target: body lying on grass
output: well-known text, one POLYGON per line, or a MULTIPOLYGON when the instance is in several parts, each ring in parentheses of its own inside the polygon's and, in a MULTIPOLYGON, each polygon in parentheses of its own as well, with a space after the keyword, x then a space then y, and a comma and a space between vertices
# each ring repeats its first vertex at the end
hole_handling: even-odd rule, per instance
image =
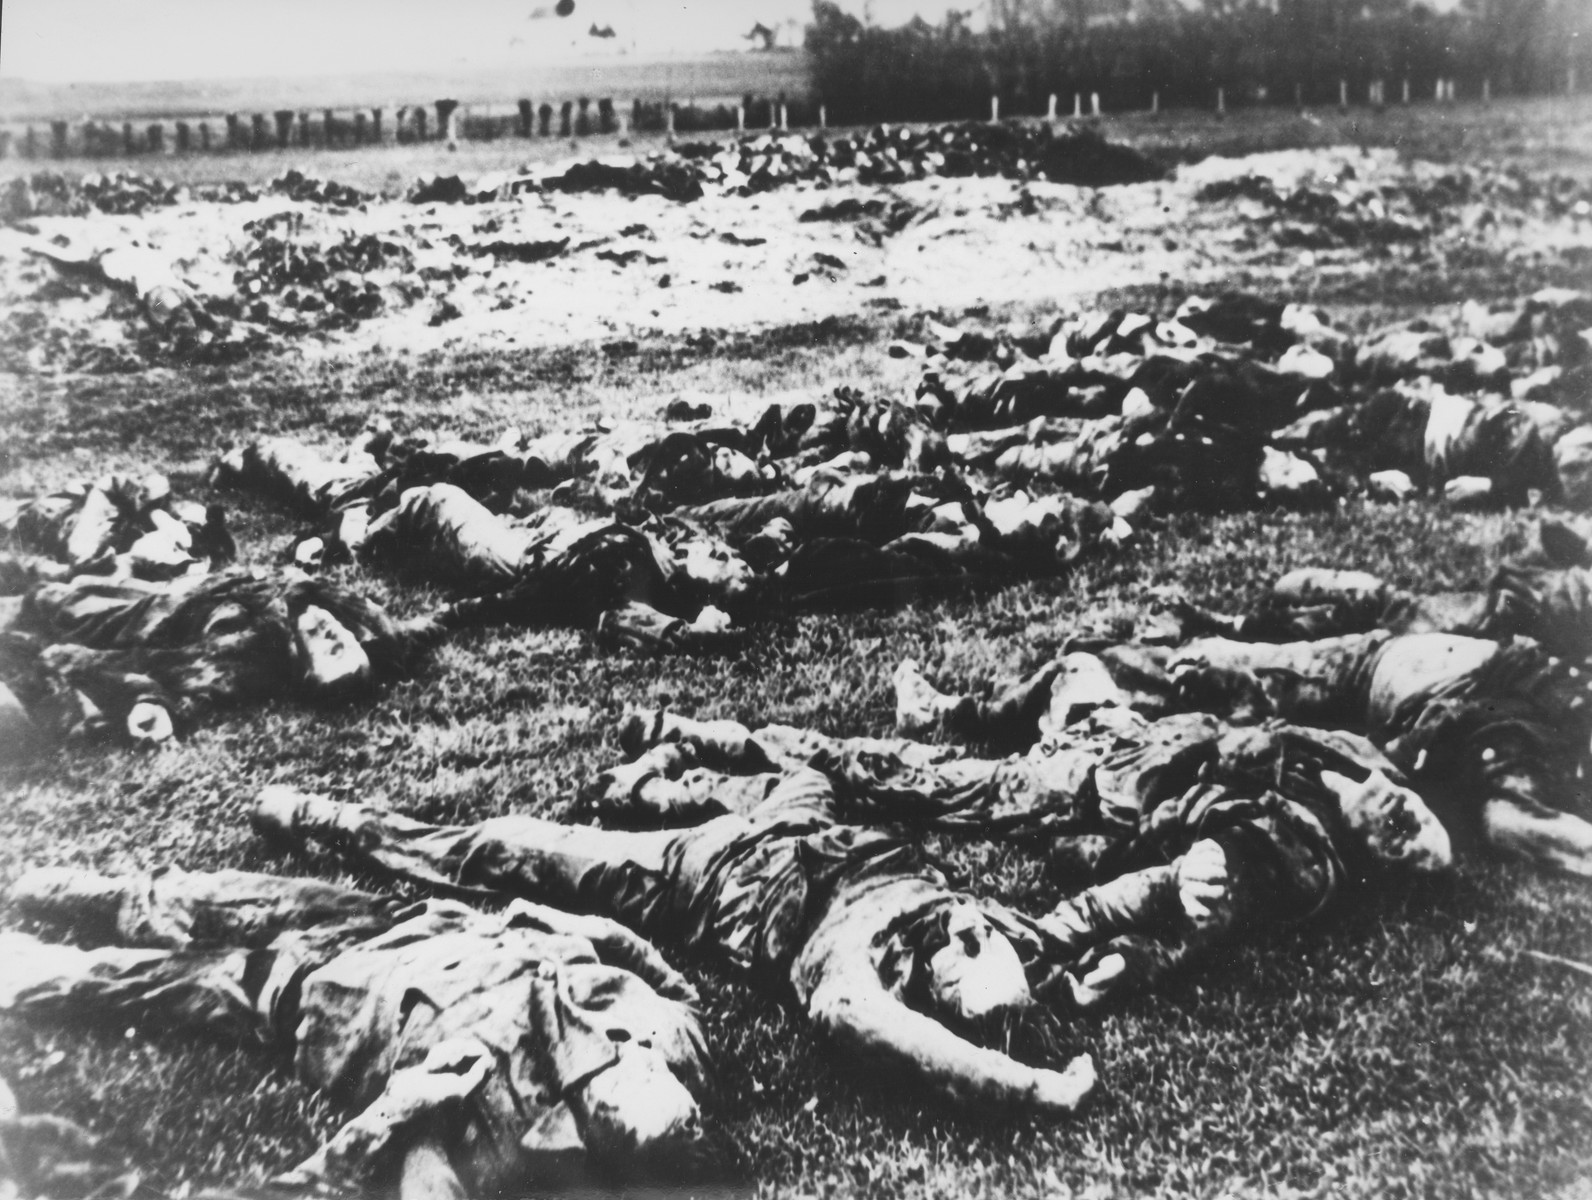
POLYGON ((1584 541, 1564 524, 1544 522, 1540 548, 1502 566, 1485 591, 1418 594, 1401 590, 1366 572, 1325 568, 1303 568, 1281 576, 1251 612, 1232 617, 1184 604, 1183 617, 1189 628, 1245 641, 1301 641, 1381 629, 1396 633, 1444 632, 1503 641, 1516 637, 1531 638, 1550 655, 1579 665, 1592 656, 1592 570, 1584 541))
POLYGON ((1372 632, 1306 641, 1258 643, 1200 637, 1177 646, 1116 645, 1067 655, 991 698, 940 695, 909 665, 898 674, 898 722, 917 732, 938 725, 964 736, 983 737, 1010 731, 1016 713, 1030 738, 1042 738, 1058 724, 1052 713, 1126 704, 1148 716, 1201 711, 1244 725, 1272 719, 1366 736, 1389 757, 1458 841, 1480 841, 1498 851, 1581 875, 1592 875, 1592 828, 1580 793, 1592 724, 1585 677, 1528 641, 1501 642, 1452 634, 1372 632))
POLYGON ((441 632, 431 619, 400 622, 355 591, 292 569, 259 573, 225 567, 237 552, 219 509, 174 499, 165 476, 152 475, 140 481, 115 475, 11 504, 0 515, 7 550, 0 554, 0 754, 17 757, 74 734, 104 733, 141 742, 159 742, 216 709, 291 694, 338 698, 366 689, 376 675, 397 670, 441 632))
MULTIPOLYGON (((901 602, 917 594, 995 585, 1014 578, 1054 574, 1099 541, 1123 541, 1132 530, 1102 507, 1060 496, 1033 497, 1023 492, 981 501, 954 475, 867 469, 873 456, 853 453, 852 462, 767 486, 741 486, 740 480, 768 481, 744 454, 744 469, 729 470, 705 433, 663 433, 628 457, 615 451, 595 476, 612 494, 625 496, 622 517, 606 502, 554 493, 542 504, 505 479, 526 478, 501 450, 434 447, 397 467, 410 486, 367 494, 381 477, 363 438, 337 463, 278 437, 226 455, 216 477, 314 501, 328 528, 300 542, 294 555, 308 566, 340 553, 381 561, 474 594, 497 594, 502 603, 471 608, 478 619, 566 622, 646 630, 634 640, 668 644, 675 635, 689 643, 692 635, 656 614, 712 634, 724 624, 720 616, 780 605, 827 607, 901 602), (558 607, 546 603, 576 574, 590 577, 558 607), (628 556, 611 553, 620 544, 633 548, 628 556)), ((758 427, 743 435, 749 445, 784 436, 758 427)), ((886 437, 870 424, 869 440, 886 437)))
MULTIPOLYGON (((1075 955, 1063 974, 1075 1002, 1088 1007, 1132 987, 1148 986, 1250 923, 1305 921, 1368 882, 1440 872, 1451 863, 1447 834, 1391 763, 1362 737, 1290 726, 1238 729, 1200 713, 1147 721, 1121 706, 1089 709, 1029 753, 989 759, 901 738, 835 738, 811 730, 771 724, 755 731, 732 721, 698 721, 662 711, 633 713, 619 736, 632 761, 598 775, 581 800, 608 823, 674 824, 755 811, 793 775, 817 770, 830 780, 837 814, 853 824, 1047 840, 1056 874, 1074 893, 1040 922, 1075 955)), ((1023 704, 986 711, 987 722, 1023 725, 1023 704)))
POLYGON ((8 629, 0 633, 0 679, 18 754, 75 734, 99 731, 145 743, 161 742, 219 709, 284 696, 341 698, 367 690, 378 676, 404 670, 414 655, 436 640, 441 628, 429 618, 401 622, 352 590, 293 571, 264 574, 231 570, 157 583, 80 574, 64 582, 38 584, 25 594, 8 629))
POLYGON ((951 888, 918 847, 882 832, 838 823, 834 785, 818 771, 786 776, 746 815, 724 815, 683 830, 615 831, 510 815, 471 826, 435 827, 372 807, 274 789, 261 795, 256 828, 300 842, 322 842, 370 870, 443 889, 526 897, 615 918, 651 940, 700 949, 736 974, 781 996, 842 1050, 960 1103, 1031 1108, 1057 1116, 1073 1111, 1094 1087, 1094 1065, 1082 1055, 1061 1070, 1031 1066, 971 1038, 1008 1042, 1034 1036, 1047 1058, 1054 1053, 1052 1032, 1033 992, 1065 964, 1070 949, 1041 923, 951 888))
POLYGON ((396 1191, 404 1195, 494 1195, 567 1179, 573 1165, 611 1174, 671 1173, 694 1165, 706 1147, 697 1101, 706 1083, 705 1053, 690 986, 641 939, 615 923, 518 901, 492 915, 446 899, 399 908, 389 899, 322 882, 232 871, 211 875, 170 871, 119 877, 50 868, 25 874, 10 899, 27 915, 111 945, 86 950, 17 933, 0 934, 7 967, 0 989, 0 1011, 32 1019, 129 1020, 154 1027, 253 1037, 293 1051, 297 1074, 357 1114, 318 1152, 277 1180, 284 1186, 396 1191))

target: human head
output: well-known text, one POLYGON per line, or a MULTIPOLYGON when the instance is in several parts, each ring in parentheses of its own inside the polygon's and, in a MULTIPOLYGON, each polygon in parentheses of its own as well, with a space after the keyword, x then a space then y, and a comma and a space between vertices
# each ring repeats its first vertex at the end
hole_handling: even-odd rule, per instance
POLYGON ((1373 768, 1360 782, 1331 770, 1322 770, 1321 781, 1336 800, 1344 820, 1376 863, 1423 873, 1434 873, 1450 868, 1454 859, 1448 833, 1420 797, 1410 789, 1394 783, 1382 770, 1373 768))
POLYGON ((971 903, 959 903, 944 911, 938 936, 927 961, 929 998, 940 1013, 965 1022, 980 1022, 1030 1005, 1032 998, 1024 967, 1010 941, 971 903))
POLYGON ((351 632, 325 609, 317 605, 307 605, 295 620, 295 640, 301 656, 305 685, 313 692, 330 696, 358 688, 368 681, 372 672, 369 657, 351 632))
POLYGON ((647 1038, 629 1038, 616 1044, 617 1056, 611 1064, 585 1081, 573 1103, 584 1115, 583 1139, 590 1160, 624 1171, 636 1168, 653 1170, 685 1167, 702 1152, 705 1134, 697 1102, 688 1088, 672 1070, 665 1054, 647 1038))

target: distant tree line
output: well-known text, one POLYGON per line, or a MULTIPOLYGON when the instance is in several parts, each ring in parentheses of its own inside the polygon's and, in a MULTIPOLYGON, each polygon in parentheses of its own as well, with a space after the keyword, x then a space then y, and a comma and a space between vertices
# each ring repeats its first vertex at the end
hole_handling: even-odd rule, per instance
POLYGON ((965 12, 951 11, 937 25, 920 18, 893 30, 868 25, 828 0, 816 0, 806 43, 813 60, 815 87, 835 122, 964 118, 988 112, 990 96, 999 96, 1003 114, 1043 113, 1050 93, 1060 95, 1069 113, 1074 95, 1096 93, 1107 110, 1147 108, 1155 95, 1162 105, 1211 105, 1218 87, 1229 103, 1336 103, 1342 84, 1362 103, 1371 84, 1382 81, 1386 100, 1397 101, 1407 80, 1413 97, 1431 99, 1438 80, 1453 80, 1459 95, 1539 93, 1592 87, 1592 3, 1587 0, 1463 0, 1457 9, 1443 13, 1411 0, 1208 0, 1194 8, 1174 0, 992 0, 986 29, 974 30, 965 12))

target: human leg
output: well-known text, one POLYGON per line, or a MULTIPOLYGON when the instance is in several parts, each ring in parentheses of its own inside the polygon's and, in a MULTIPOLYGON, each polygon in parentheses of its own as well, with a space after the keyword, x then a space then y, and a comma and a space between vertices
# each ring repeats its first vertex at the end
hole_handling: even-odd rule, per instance
POLYGON ((321 841, 349 859, 387 875, 428 885, 445 893, 481 896, 518 896, 584 912, 611 916, 637 930, 651 926, 668 897, 668 853, 676 835, 668 831, 621 831, 571 825, 524 816, 502 817, 469 826, 435 826, 367 805, 340 802, 282 787, 267 787, 259 796, 253 819, 258 832, 298 842, 321 841))

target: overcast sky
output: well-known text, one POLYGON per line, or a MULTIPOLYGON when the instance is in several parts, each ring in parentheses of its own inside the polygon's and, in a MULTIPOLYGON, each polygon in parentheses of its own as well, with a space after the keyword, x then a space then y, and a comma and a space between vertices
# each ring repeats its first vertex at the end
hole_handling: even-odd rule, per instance
MULTIPOLYGON (((811 16, 811 0, 576 0, 573 16, 553 16, 554 0, 438 0, 433 5, 409 0, 4 0, 0 8, 0 77, 58 82, 194 79, 283 75, 348 75, 375 71, 504 66, 625 54, 648 57, 746 48, 743 36, 758 20, 799 41, 796 28, 811 16), (590 37, 592 25, 614 28, 612 40, 590 37)), ((844 0, 842 5, 881 24, 898 24, 920 10, 935 20, 950 6, 948 0, 844 0)))

